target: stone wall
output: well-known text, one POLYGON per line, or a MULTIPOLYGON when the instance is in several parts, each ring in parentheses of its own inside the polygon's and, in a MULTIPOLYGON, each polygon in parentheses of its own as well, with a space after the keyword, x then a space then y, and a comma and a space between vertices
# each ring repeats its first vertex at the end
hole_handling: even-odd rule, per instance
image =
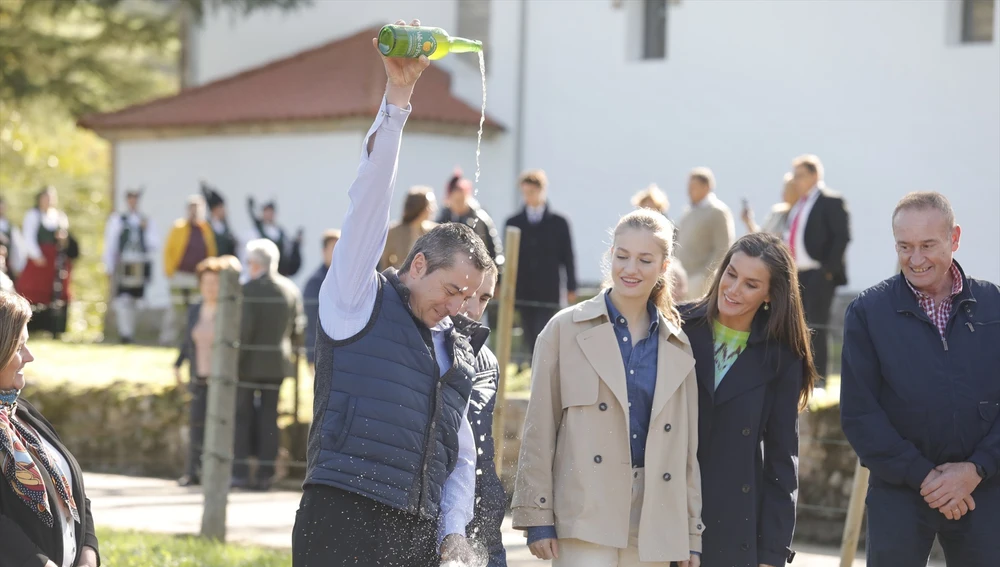
MULTIPOLYGON (((156 388, 141 384, 118 382, 101 388, 75 388, 65 384, 51 387, 30 387, 24 394, 50 421, 63 440, 86 470, 171 478, 182 474, 187 450, 187 391, 184 387, 156 388)), ((839 545, 853 480, 856 457, 840 430, 838 405, 802 414, 800 421, 800 504, 796 531, 798 540, 839 545)), ((527 394, 512 394, 507 400, 502 480, 508 494, 512 494, 522 425, 527 407, 527 394)), ((277 472, 287 488, 295 488, 305 474, 302 467, 288 466, 288 461, 304 461, 309 424, 288 424, 282 428, 282 449, 277 472)))
POLYGON ((29 386, 23 394, 51 423, 62 440, 85 470, 162 477, 179 476, 183 470, 186 447, 187 393, 185 388, 155 388, 143 383, 116 382, 105 387, 79 388, 67 383, 50 386, 29 386))

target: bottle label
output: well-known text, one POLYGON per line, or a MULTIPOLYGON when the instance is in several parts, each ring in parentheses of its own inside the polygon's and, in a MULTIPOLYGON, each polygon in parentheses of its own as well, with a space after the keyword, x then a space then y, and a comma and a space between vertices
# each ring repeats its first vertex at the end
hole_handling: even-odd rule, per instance
POLYGON ((437 45, 437 41, 432 34, 422 30, 416 29, 407 31, 409 38, 408 49, 405 57, 417 58, 424 55, 429 57, 436 49, 437 45))

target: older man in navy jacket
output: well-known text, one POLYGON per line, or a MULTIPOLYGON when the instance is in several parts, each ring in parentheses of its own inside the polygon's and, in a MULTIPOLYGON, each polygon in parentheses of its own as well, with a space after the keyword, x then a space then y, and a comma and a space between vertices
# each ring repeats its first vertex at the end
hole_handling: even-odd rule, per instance
POLYGON ((862 292, 847 310, 843 354, 841 406, 843 430, 863 463, 872 472, 868 496, 868 566, 917 567, 926 565, 935 535, 940 539, 949 566, 982 567, 997 565, 1000 547, 1000 397, 1000 289, 995 284, 967 277, 952 255, 958 250, 961 232, 948 199, 937 193, 910 193, 899 202, 891 220, 902 273, 862 292))

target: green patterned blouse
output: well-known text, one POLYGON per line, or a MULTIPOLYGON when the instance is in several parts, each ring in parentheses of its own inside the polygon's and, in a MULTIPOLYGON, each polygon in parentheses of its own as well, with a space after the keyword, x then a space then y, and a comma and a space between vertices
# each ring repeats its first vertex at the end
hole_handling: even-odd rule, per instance
POLYGON ((716 319, 713 326, 715 351, 714 355, 715 367, 715 388, 717 389, 725 375, 741 353, 745 350, 750 333, 733 330, 723 325, 716 319))

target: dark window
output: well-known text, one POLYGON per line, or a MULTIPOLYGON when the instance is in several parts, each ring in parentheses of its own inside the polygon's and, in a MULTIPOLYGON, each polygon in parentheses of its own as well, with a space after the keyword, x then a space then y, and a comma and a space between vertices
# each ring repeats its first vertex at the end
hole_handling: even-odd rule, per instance
POLYGON ((643 15, 643 46, 642 55, 643 59, 665 59, 667 49, 667 0, 644 0, 643 15))
POLYGON ((963 0, 962 25, 962 43, 992 43, 994 35, 994 17, 996 0, 963 0))

